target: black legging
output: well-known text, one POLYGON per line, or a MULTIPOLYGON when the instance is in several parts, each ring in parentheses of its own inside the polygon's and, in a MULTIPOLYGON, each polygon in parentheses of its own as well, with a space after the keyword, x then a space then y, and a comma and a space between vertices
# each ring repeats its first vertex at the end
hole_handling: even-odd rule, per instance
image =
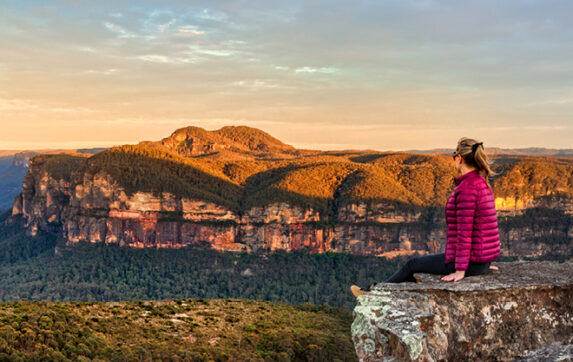
MULTIPOLYGON (((407 281, 412 282, 416 281, 413 276, 414 273, 427 273, 445 275, 453 273, 456 271, 454 262, 445 264, 445 253, 438 254, 426 255, 411 258, 396 272, 385 282, 390 283, 398 283, 407 281)), ((465 276, 479 275, 489 271, 490 262, 482 263, 470 262, 466 271, 465 276)))

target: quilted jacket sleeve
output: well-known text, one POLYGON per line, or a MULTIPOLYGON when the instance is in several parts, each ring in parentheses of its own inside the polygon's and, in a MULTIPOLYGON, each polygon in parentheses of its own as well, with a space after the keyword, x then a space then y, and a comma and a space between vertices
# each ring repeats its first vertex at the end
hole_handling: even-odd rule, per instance
POLYGON ((457 238, 455 260, 455 269, 458 271, 467 269, 470 259, 473 227, 476 210, 477 200, 477 189, 469 187, 461 189, 456 198, 456 210, 457 238))

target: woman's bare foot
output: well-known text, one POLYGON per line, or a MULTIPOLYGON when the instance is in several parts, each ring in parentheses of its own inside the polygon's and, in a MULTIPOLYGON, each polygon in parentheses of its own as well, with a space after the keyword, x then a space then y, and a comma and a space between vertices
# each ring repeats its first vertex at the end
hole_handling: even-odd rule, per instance
POLYGON ((353 285, 350 288, 350 289, 352 293, 356 298, 361 295, 363 295, 366 293, 359 286, 353 285))
POLYGON ((490 265, 489 269, 492 270, 496 271, 500 269, 496 266, 490 265))

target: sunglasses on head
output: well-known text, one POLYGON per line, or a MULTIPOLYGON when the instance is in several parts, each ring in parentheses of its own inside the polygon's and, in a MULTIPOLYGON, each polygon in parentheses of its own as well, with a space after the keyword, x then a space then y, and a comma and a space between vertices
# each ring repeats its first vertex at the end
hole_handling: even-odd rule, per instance
POLYGON ((458 155, 457 151, 454 151, 452 155, 453 160, 455 161, 456 158, 459 154, 458 155))

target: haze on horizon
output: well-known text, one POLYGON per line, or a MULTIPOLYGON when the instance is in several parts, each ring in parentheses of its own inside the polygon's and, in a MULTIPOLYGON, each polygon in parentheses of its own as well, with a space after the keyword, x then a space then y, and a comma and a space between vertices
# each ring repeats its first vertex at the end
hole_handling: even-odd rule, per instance
POLYGON ((346 149, 403 150, 453 147, 460 136, 476 137, 486 145, 508 148, 528 147, 573 148, 573 2, 563 0, 447 1, 213 1, 154 1, 6 0, 0 6, 0 149, 24 149, 98 147, 165 138, 177 128, 191 125, 213 130, 228 125, 254 126, 295 147, 327 150, 346 149))

